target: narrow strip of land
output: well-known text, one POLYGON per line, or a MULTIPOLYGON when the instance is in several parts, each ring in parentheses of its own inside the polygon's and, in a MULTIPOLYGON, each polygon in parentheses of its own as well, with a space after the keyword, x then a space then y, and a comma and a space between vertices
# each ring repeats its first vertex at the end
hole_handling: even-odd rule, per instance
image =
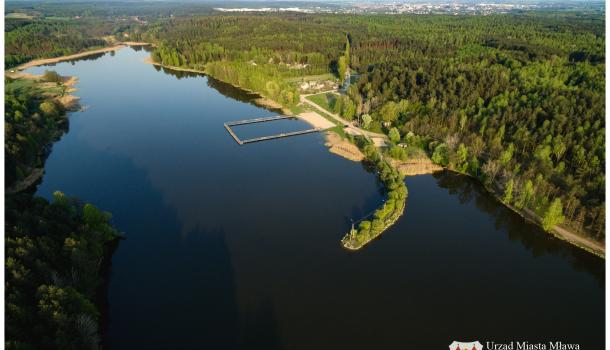
POLYGON ((112 46, 91 50, 69 55, 62 56, 51 58, 37 59, 27 62, 16 67, 10 70, 9 74, 14 74, 18 71, 24 70, 36 66, 44 65, 66 61, 73 60, 101 53, 104 53, 112 51, 116 51, 128 46, 136 45, 149 45, 149 43, 141 42, 121 42, 112 46))

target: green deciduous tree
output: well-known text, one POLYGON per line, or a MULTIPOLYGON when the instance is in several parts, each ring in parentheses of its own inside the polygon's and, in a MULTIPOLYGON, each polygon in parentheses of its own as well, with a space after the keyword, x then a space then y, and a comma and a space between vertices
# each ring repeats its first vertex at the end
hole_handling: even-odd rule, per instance
POLYGON ((398 116, 398 105, 396 102, 390 101, 386 103, 385 103, 381 109, 380 108, 379 114, 382 120, 386 122, 392 122, 396 120, 398 116))
POLYGON ((519 194, 519 196, 516 202, 515 201, 515 206, 520 209, 528 206, 534 194, 534 188, 533 184, 531 180, 527 180, 524 185, 519 194))
POLYGON ((364 128, 368 128, 371 122, 372 122, 372 118, 369 114, 365 114, 361 117, 362 121, 362 125, 364 128))
POLYGON ((559 198, 555 198, 547 208, 544 213, 542 219, 542 225, 545 230, 549 231, 556 225, 561 223, 566 219, 563 215, 562 206, 561 200, 559 198))
POLYGON ((449 149, 446 144, 441 144, 435 147, 433 154, 431 158, 432 161, 437 164, 442 166, 446 166, 448 165, 449 157, 449 149))
POLYGON ((397 128, 395 127, 394 127, 390 129, 389 134, 389 138, 391 142, 395 144, 399 142, 401 138, 400 134, 397 128))
POLYGON ((513 192, 514 182, 511 178, 506 185, 504 190, 504 194, 502 200, 505 204, 511 204, 513 196, 513 192))

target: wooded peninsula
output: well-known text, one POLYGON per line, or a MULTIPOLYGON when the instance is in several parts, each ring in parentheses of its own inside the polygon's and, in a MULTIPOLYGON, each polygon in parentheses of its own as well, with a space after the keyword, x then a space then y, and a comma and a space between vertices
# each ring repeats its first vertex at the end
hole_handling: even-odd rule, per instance
POLYGON ((392 142, 386 152, 393 158, 405 158, 408 147, 422 149, 439 165, 477 178, 506 204, 527 215, 534 215, 546 231, 557 225, 600 242, 605 240, 605 184, 604 19, 598 15, 533 13, 527 15, 461 16, 387 16, 277 15, 203 16, 171 19, 135 35, 137 40, 155 43, 152 60, 171 66, 200 69, 217 78, 258 92, 290 108, 299 102, 298 82, 307 81, 308 77, 331 73, 341 80, 348 68, 358 77, 332 108, 347 120, 369 120, 365 129, 389 134, 392 142))
MULTIPOLYGON (((329 114, 324 116, 338 126, 332 131, 359 148, 367 162, 374 166, 385 189, 386 199, 369 220, 361 220, 341 241, 345 248, 356 250, 375 239, 404 213, 408 191, 396 164, 418 157, 428 159, 439 167, 476 178, 505 205, 549 231, 599 255, 605 256, 605 15, 593 11, 532 12, 482 16, 273 13, 225 14, 205 6, 182 4, 119 3, 111 5, 33 3, 26 6, 9 3, 5 30, 7 75, 19 65, 35 59, 57 57, 107 47, 126 41, 150 43, 151 60, 159 65, 203 72, 217 79, 257 93, 296 114, 310 108, 300 98, 305 95, 329 114), (367 135, 380 134, 387 142, 380 148, 367 135), (362 135, 350 135, 336 114, 362 135)), ((99 296, 105 262, 109 259, 119 234, 110 224, 111 215, 58 191, 51 202, 33 195, 28 180, 42 170, 51 145, 69 129, 66 108, 58 100, 67 94, 64 78, 51 71, 35 79, 5 77, 6 273, 7 349, 99 349, 99 296)))

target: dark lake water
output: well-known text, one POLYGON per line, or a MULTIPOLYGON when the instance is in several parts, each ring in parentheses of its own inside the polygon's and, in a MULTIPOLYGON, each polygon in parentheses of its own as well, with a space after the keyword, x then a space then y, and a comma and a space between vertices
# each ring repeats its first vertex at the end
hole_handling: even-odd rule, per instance
MULTIPOLYGON (((38 194, 48 198, 55 189, 83 199, 113 213, 113 223, 126 235, 112 259, 104 337, 108 349, 445 349, 453 340, 557 342, 581 343, 581 349, 604 348, 604 261, 549 236, 498 204, 471 179, 446 173, 406 178, 409 194, 404 216, 377 240, 356 254, 343 250, 338 241, 349 228, 349 219, 373 210, 384 198, 379 182, 360 164, 346 160, 327 152, 322 134, 313 134, 238 146, 222 126, 225 121, 275 115, 250 103, 253 97, 210 78, 161 71, 141 61, 149 54, 129 48, 95 58, 29 69, 36 74, 52 68, 61 74, 79 76, 78 93, 86 111, 71 114, 70 130, 52 149, 38 194)), ((303 121, 288 120, 235 128, 241 138, 309 128, 303 121)))

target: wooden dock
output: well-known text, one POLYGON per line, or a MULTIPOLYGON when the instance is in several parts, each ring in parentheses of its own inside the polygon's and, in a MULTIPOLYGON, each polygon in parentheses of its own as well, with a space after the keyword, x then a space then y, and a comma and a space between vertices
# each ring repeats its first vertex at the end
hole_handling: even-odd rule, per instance
POLYGON ((249 119, 245 120, 240 120, 236 121, 226 122, 225 125, 232 126, 243 125, 257 123, 272 121, 286 119, 293 119, 296 117, 284 115, 279 116, 265 117, 249 119))
POLYGON ((226 129, 238 144, 243 145, 243 141, 239 139, 235 133, 233 131, 230 126, 226 123, 224 123, 224 126, 226 129))
POLYGON ((321 131, 322 130, 317 128, 313 128, 311 129, 310 129, 299 131, 283 133, 278 134, 274 135, 260 137, 243 140, 242 139, 241 144, 243 144, 263 141, 275 139, 306 134, 317 132, 321 131))
POLYGON ((224 127, 238 144, 241 145, 249 143, 259 142, 264 141, 281 138, 306 134, 317 132, 324 130, 320 128, 313 128, 299 131, 282 133, 273 135, 253 138, 242 140, 235 134, 231 127, 233 126, 250 124, 257 123, 280 120, 285 119, 292 119, 296 118, 292 116, 280 115, 282 116, 265 117, 243 120, 233 121, 224 123, 224 127))

